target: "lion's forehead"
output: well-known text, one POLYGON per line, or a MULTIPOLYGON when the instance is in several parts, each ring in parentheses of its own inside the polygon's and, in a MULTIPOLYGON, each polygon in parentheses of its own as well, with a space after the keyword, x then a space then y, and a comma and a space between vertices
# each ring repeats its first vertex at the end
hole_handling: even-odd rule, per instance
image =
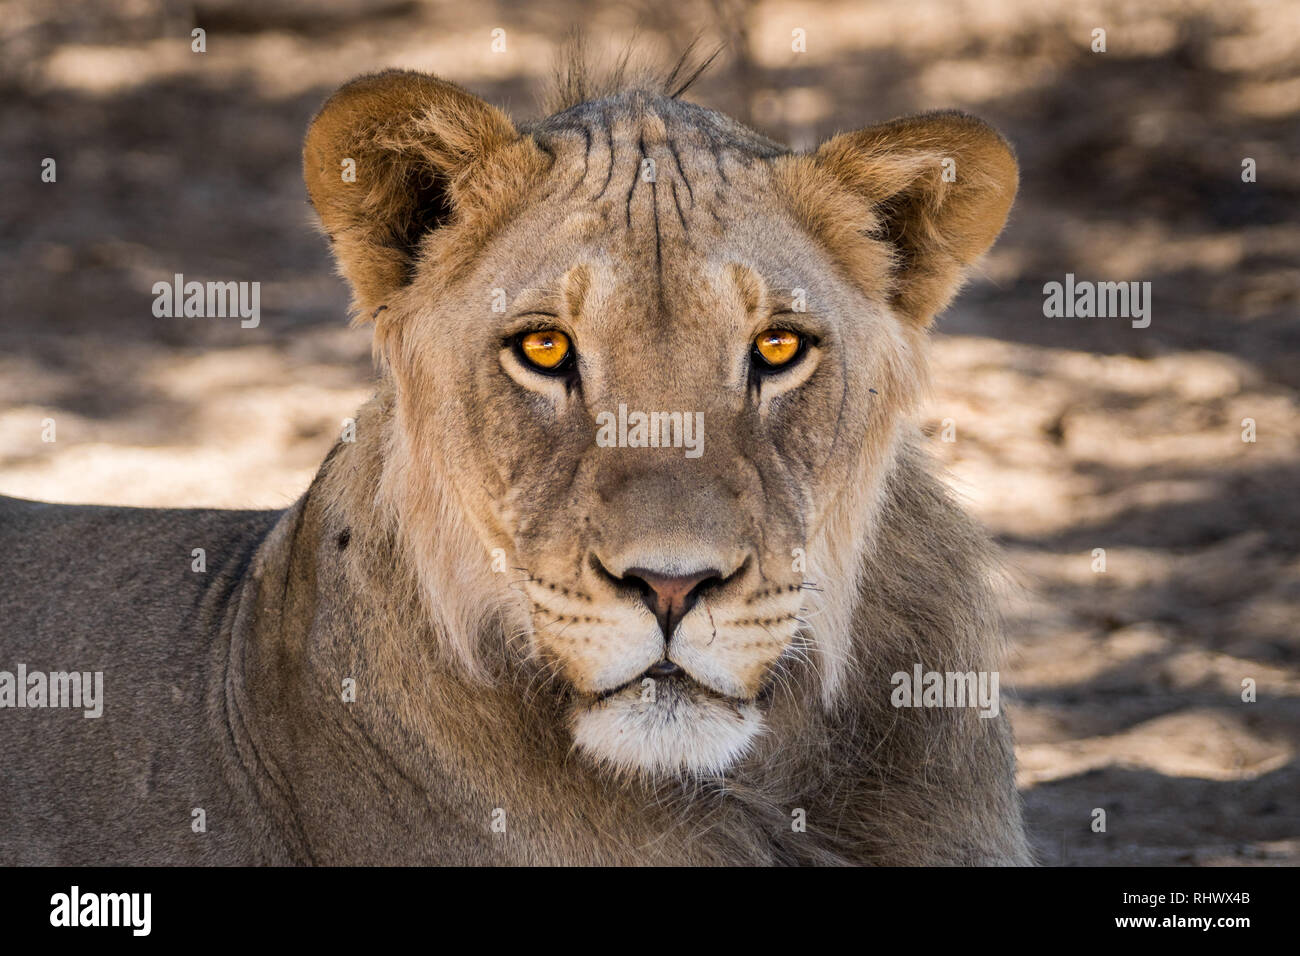
POLYGON ((528 131, 550 159, 550 170, 477 269, 481 282, 505 289, 516 306, 540 305, 541 293, 560 294, 574 269, 582 271, 582 288, 602 310, 583 319, 598 323, 602 315, 617 320, 620 339, 643 323, 649 333, 666 322, 718 337, 737 317, 722 300, 735 297, 734 283, 726 281, 728 270, 736 263, 754 271, 777 304, 798 294, 824 302, 822 291, 834 281, 832 264, 823 249, 800 227, 785 200, 773 162, 787 152, 721 115, 691 104, 643 93, 633 93, 587 104, 558 115, 528 131))
POLYGON ((586 105, 553 118, 532 133, 553 161, 545 198, 564 208, 573 222, 583 221, 594 232, 620 232, 633 236, 637 250, 663 263, 665 248, 718 236, 757 195, 763 195, 771 172, 766 161, 782 153, 780 148, 731 123, 727 118, 687 103, 635 93, 586 105))

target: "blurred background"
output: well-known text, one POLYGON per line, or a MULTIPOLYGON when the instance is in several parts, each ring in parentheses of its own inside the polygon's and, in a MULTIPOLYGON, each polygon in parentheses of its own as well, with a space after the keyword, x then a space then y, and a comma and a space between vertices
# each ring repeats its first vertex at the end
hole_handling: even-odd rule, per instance
POLYGON ((467 3, 438 0, 3 1, 0 24, 0 493, 57 501, 282 508, 302 493, 342 424, 371 391, 369 333, 346 327, 346 291, 314 226, 300 178, 299 147, 307 122, 329 92, 356 74, 390 66, 436 71, 525 119, 534 118, 560 41, 577 24, 610 59, 633 37, 649 63, 670 63, 695 35, 728 48, 687 98, 729 112, 794 147, 809 148, 832 133, 927 108, 962 107, 1001 127, 1019 151, 1023 186, 1006 233, 934 334, 935 383, 926 426, 957 490, 1001 542, 1020 584, 1008 617, 1014 652, 1002 678, 1018 739, 1020 778, 1040 859, 1049 864, 1300 864, 1300 16, 1300 3, 1205 0, 877 0, 467 3), (262 320, 253 330, 232 319, 155 319, 151 286, 177 273, 194 280, 260 281, 262 320), (1152 283, 1151 327, 1134 330, 1126 319, 1045 319, 1042 286, 1069 273, 1080 279, 1152 283), (192 28, 206 29, 206 53, 191 52, 192 28), (40 182, 44 158, 57 160, 57 182, 40 182), (1257 681, 1258 702, 1241 702, 1244 678, 1257 681), (1092 832, 1093 808, 1107 811, 1106 833, 1092 832), (1242 419, 1256 421, 1257 441, 1242 442, 1242 419), (1243 159, 1255 159, 1257 182, 1242 182, 1243 159), (57 441, 42 442, 44 419, 55 419, 57 441), (1095 548, 1106 549, 1106 573, 1093 572, 1095 548), (1092 51, 1095 29, 1106 30, 1106 52, 1092 51), (505 51, 492 51, 493 29, 505 30, 505 51), (791 50, 794 31, 804 30, 806 53, 791 50))

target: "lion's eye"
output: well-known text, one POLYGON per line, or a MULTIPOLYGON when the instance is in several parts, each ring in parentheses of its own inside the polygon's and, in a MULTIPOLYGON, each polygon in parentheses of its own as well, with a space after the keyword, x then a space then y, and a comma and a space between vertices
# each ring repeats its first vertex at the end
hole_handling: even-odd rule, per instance
POLYGON ((803 339, 798 333, 782 329, 769 329, 759 334, 754 341, 754 350, 765 367, 774 369, 789 365, 803 350, 803 339))
POLYGON ((541 371, 551 373, 559 371, 569 357, 572 351, 570 341, 566 334, 557 330, 542 330, 522 334, 517 341, 519 351, 526 362, 541 371))

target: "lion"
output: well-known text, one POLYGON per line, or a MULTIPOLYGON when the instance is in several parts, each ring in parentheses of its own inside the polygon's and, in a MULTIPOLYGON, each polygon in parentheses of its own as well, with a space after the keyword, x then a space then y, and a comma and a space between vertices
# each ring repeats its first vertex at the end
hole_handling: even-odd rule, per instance
POLYGON ((0 850, 8 862, 35 864, 1030 864, 1021 814, 1008 718, 961 706, 916 706, 897 681, 918 672, 995 676, 1002 649, 995 550, 948 494, 914 418, 925 389, 927 331, 1005 224, 1019 181, 1013 150, 991 126, 960 112, 931 112, 842 133, 799 153, 687 99, 680 69, 665 84, 629 83, 599 92, 575 69, 552 115, 526 125, 449 81, 395 69, 355 79, 331 96, 309 126, 302 155, 306 188, 362 321, 372 327, 379 384, 347 439, 335 443, 303 497, 285 511, 154 510, 1 500, 0 667, 103 673, 102 717, 52 710, 11 682, 0 739, 7 795, 0 803, 0 850))

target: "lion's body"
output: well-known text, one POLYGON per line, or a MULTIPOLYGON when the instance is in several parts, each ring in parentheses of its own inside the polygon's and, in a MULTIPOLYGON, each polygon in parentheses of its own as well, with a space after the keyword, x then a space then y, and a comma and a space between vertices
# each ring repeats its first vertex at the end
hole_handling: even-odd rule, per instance
POLYGON ((103 670, 108 704, 97 720, 73 711, 7 711, 0 755, 6 774, 0 810, 0 853, 10 864, 503 863, 1018 863, 1028 859, 1009 767, 1011 739, 1006 722, 943 709, 893 709, 876 689, 920 655, 932 669, 989 669, 999 657, 998 643, 969 644, 947 637, 974 629, 993 636, 989 596, 980 584, 989 557, 980 535, 915 463, 901 461, 883 515, 881 542, 858 612, 857 641, 871 663, 835 716, 813 716, 777 702, 769 744, 723 787, 694 781, 623 781, 585 772, 554 719, 554 702, 528 691, 526 676, 485 689, 447 672, 433 644, 410 632, 391 585, 403 568, 367 581, 349 580, 342 557, 360 546, 372 549, 364 563, 385 564, 384 534, 367 533, 332 490, 365 479, 367 448, 340 446, 303 500, 286 512, 227 512, 57 506, 0 498, 0 660, 45 670, 103 670), (340 675, 369 690, 343 704, 340 675), (194 547, 207 551, 207 573, 191 571, 194 547), (807 833, 792 830, 795 810, 806 810, 807 833), (191 831, 196 808, 205 810, 206 833, 191 831), (497 808, 504 809, 504 833, 492 830, 497 808))
POLYGON ((375 322, 382 383, 299 503, 283 513, 148 511, 0 502, 0 667, 104 673, 104 714, 1 709, 0 853, 13 862, 596 863, 1027 863, 1007 717, 966 706, 899 706, 893 674, 995 674, 1002 649, 993 593, 996 563, 982 534, 947 498, 910 419, 923 387, 925 329, 1003 224, 1017 184, 1014 157, 995 131, 966 116, 934 113, 838 136, 811 155, 796 155, 711 111, 639 89, 569 109, 524 131, 464 90, 422 74, 385 73, 345 86, 314 120, 303 155, 307 186, 364 317, 375 322), (614 408, 699 421, 696 445, 601 439, 614 408), (521 350, 533 333, 571 344, 578 357, 553 375, 521 350), (800 345, 778 369, 755 351, 772 331, 800 345))
POLYGON ((237 776, 226 773, 230 736, 214 733, 213 693, 222 683, 231 628, 227 615, 239 593, 253 552, 277 519, 277 513, 167 510, 52 505, 0 497, 0 670, 103 672, 107 700, 101 718, 85 718, 81 709, 5 709, 0 737, 0 854, 9 864, 233 862, 246 852, 244 826, 230 827, 231 818, 251 819, 237 776), (202 839, 188 840, 190 804, 229 821, 202 839), (191 572, 190 550, 206 547, 211 561, 205 574, 191 572))

